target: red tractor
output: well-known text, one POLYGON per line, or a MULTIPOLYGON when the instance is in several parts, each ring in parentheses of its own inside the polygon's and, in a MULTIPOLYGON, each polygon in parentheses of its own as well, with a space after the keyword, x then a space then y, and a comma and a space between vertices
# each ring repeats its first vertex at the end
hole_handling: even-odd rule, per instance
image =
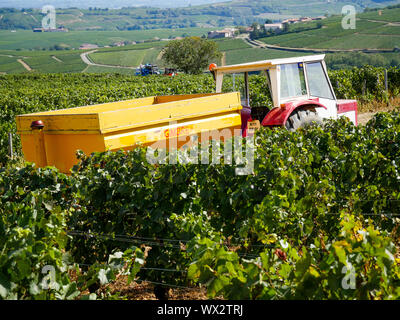
POLYGON ((244 89, 241 96, 242 102, 242 130, 245 137, 248 127, 266 126, 271 127, 280 126, 292 130, 309 125, 314 122, 320 123, 325 118, 337 119, 342 116, 348 117, 357 126, 357 100, 338 100, 332 87, 324 60, 325 55, 308 56, 268 60, 236 65, 218 67, 214 64, 209 65, 216 82, 216 92, 221 93, 224 75, 233 75, 244 74, 244 89), (254 106, 250 100, 249 72, 264 72, 273 103, 273 108, 254 106))

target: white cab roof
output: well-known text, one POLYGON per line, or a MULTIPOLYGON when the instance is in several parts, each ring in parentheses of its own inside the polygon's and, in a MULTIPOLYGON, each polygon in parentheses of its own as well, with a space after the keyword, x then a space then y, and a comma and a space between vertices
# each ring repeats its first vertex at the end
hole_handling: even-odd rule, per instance
POLYGON ((314 55, 298 57, 277 59, 266 60, 254 62, 249 63, 218 67, 212 69, 218 73, 232 73, 249 72, 265 70, 272 68, 278 65, 296 63, 316 61, 323 61, 325 57, 325 53, 321 55, 314 55))

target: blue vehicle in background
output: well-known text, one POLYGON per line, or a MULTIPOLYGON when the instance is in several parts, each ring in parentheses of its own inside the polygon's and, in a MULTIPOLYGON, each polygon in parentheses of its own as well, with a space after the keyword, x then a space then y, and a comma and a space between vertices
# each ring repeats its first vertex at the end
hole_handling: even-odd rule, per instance
POLYGON ((142 76, 155 75, 159 75, 160 73, 158 67, 154 65, 148 64, 144 65, 140 65, 136 70, 136 75, 142 76))

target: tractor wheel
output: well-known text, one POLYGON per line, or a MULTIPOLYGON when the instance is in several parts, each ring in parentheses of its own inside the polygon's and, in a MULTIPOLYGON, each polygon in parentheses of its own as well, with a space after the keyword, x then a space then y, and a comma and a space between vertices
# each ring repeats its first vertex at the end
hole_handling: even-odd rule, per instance
POLYGON ((313 125, 321 125, 322 123, 322 119, 318 116, 316 112, 312 110, 297 110, 291 114, 286 123, 285 126, 288 130, 293 131, 294 131, 300 128, 306 128, 313 125))

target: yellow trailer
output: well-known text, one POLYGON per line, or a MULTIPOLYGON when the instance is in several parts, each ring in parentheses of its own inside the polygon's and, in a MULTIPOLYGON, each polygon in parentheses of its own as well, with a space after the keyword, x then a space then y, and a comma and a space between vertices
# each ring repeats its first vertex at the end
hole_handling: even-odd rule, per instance
POLYGON ((201 140, 201 134, 208 131, 231 129, 233 135, 241 126, 241 104, 239 92, 229 93, 163 96, 157 96, 118 102, 23 115, 17 116, 17 131, 21 138, 23 153, 26 161, 33 162, 39 167, 54 166, 64 173, 68 173, 73 165, 77 163, 76 151, 81 150, 88 154, 94 152, 124 150, 130 150, 139 145, 148 146, 163 140, 167 141, 174 137, 180 137, 178 147, 186 143, 182 138, 197 135, 201 140))

